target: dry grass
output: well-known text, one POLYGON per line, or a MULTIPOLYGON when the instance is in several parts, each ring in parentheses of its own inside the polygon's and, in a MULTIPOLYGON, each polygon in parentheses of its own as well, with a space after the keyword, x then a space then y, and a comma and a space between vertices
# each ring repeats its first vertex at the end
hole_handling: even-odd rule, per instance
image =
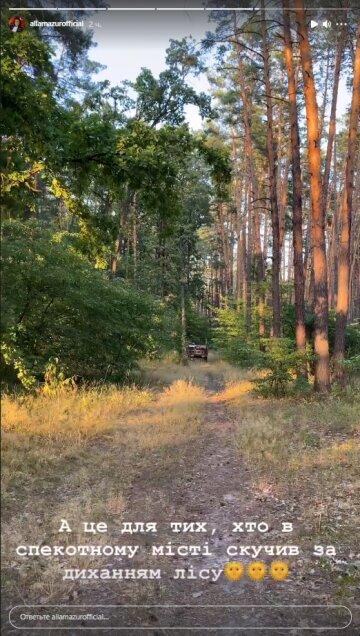
POLYGON ((148 405, 153 398, 149 390, 140 390, 135 387, 128 387, 121 390, 115 387, 108 388, 80 389, 61 391, 52 396, 40 393, 36 395, 26 396, 18 398, 5 395, 2 402, 2 427, 3 431, 29 436, 39 435, 53 440, 58 437, 70 439, 74 442, 97 435, 101 432, 113 427, 126 415, 148 405))
POLYGON ((215 384, 219 386, 228 385, 242 381, 249 376, 249 372, 241 369, 237 369, 226 362, 217 358, 215 352, 209 352, 209 363, 199 360, 191 360, 187 365, 183 366, 171 361, 165 360, 150 362, 146 361, 141 366, 144 381, 149 385, 162 387, 179 380, 185 380, 203 386, 209 386, 213 389, 215 384))
MULTIPOLYGON (((358 400, 352 396, 334 396, 321 400, 262 400, 244 396, 243 400, 244 404, 237 416, 235 438, 239 450, 260 473, 271 475, 280 492, 294 486, 293 478, 298 477, 302 479, 310 472, 313 479, 314 475, 319 479, 314 482, 315 487, 324 480, 325 486, 329 490, 342 472, 344 478, 349 478, 358 471, 360 452, 359 436, 360 430, 360 409, 358 400), (330 480, 328 475, 324 473, 325 468, 329 468, 330 480)), ((235 406, 230 402, 231 411, 235 414, 235 406)))
POLYGON ((213 396, 212 395, 211 401, 216 402, 220 402, 233 403, 233 406, 239 407, 243 401, 249 402, 249 396, 253 388, 253 385, 250 379, 244 374, 245 377, 242 379, 237 379, 231 380, 226 381, 225 388, 213 396))
MULTIPOLYGON (((340 395, 333 394, 326 398, 271 400, 262 400, 244 396, 239 409, 239 402, 229 402, 229 408, 235 420, 235 443, 241 456, 245 457, 252 474, 254 493, 262 500, 269 498, 286 501, 289 508, 296 507, 296 525, 302 524, 309 541, 325 544, 337 545, 344 555, 348 555, 356 547, 360 516, 360 404, 359 387, 340 395)), ((339 594, 354 594, 343 583, 339 584, 339 594)), ((331 570, 332 562, 326 564, 331 570)), ((350 583, 354 585, 352 576, 350 583)), ((360 581, 356 578, 356 586, 360 581)))
POLYGON ((127 490, 135 478, 140 484, 150 465, 154 480, 171 473, 173 458, 181 452, 182 446, 202 434, 202 411, 206 402, 224 402, 234 422, 234 442, 251 470, 255 491, 266 497, 283 497, 296 502, 297 517, 312 527, 309 536, 325 534, 333 542, 354 544, 358 520, 360 449, 359 445, 360 417, 359 401, 353 394, 329 397, 325 400, 261 400, 252 394, 251 375, 213 358, 210 365, 197 360, 184 367, 168 361, 143 364, 143 379, 151 388, 116 388, 62 391, 53 396, 3 397, 3 461, 2 484, 4 519, 3 529, 4 569, 4 586, 12 600, 43 603, 62 598, 67 603, 72 584, 62 581, 59 567, 102 567, 109 559, 82 557, 54 560, 43 558, 24 559, 15 555, 15 547, 20 544, 60 544, 58 532, 60 519, 65 518, 75 530, 71 535, 62 535, 62 542, 74 544, 95 543, 93 535, 78 534, 82 521, 107 521, 115 530, 115 534, 97 535, 96 542, 117 543, 116 527, 126 509, 127 490), (329 536, 330 519, 341 518, 329 536), (210 398, 202 387, 212 390, 210 398), (342 504, 346 493, 346 507, 342 504))
MULTIPOLYGON (((338 600, 355 598, 360 583, 359 574, 346 564, 357 549, 360 515, 360 385, 354 385, 339 393, 335 389, 329 397, 288 398, 280 400, 264 400, 246 392, 244 382, 228 387, 230 397, 227 406, 235 425, 234 430, 234 441, 240 456, 246 460, 253 485, 254 496, 261 501, 267 510, 281 501, 294 523, 294 541, 307 550, 309 545, 335 545, 341 565, 327 556, 320 559, 320 564, 328 573, 330 580, 334 583, 338 600)), ((306 577, 306 565, 303 573, 306 577)))
MULTIPOLYGON (((3 531, 3 564, 4 588, 13 599, 42 602, 69 593, 70 583, 62 581, 60 567, 90 567, 89 557, 61 557, 61 563, 44 557, 20 558, 15 552, 16 545, 31 545, 43 542, 49 545, 67 542, 72 544, 94 542, 94 535, 58 534, 60 519, 67 518, 72 528, 79 529, 83 520, 117 522, 126 506, 126 491, 135 475, 144 465, 144 453, 156 451, 156 462, 166 465, 171 459, 167 448, 175 449, 200 434, 202 409, 205 399, 204 389, 181 378, 157 394, 147 389, 117 388, 63 391, 54 396, 37 395, 18 398, 5 395, 3 401, 2 456, 3 460, 2 487, 4 516, 3 531)), ((96 542, 116 543, 116 536, 106 535, 96 536, 96 542)), ((96 557, 97 568, 102 566, 101 559, 96 557)))

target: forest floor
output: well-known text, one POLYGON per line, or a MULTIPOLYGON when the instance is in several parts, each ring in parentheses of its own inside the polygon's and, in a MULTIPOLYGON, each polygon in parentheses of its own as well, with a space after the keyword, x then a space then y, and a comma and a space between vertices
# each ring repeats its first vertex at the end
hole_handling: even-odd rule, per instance
MULTIPOLYGON (((8 397, 4 399, 3 434, 3 546, 4 634, 37 634, 37 630, 15 629, 8 624, 8 613, 11 606, 31 603, 73 605, 177 605, 171 609, 147 608, 135 610, 149 629, 118 631, 127 634, 294 634, 360 634, 360 551, 358 538, 360 485, 359 406, 351 391, 326 398, 263 400, 253 396, 252 373, 242 372, 219 360, 209 362, 195 361, 185 368, 169 363, 143 365, 144 388, 113 389, 22 400, 8 397), (245 571, 240 580, 229 580, 222 569, 229 560, 243 563, 246 568, 254 556, 227 556, 227 546, 299 546, 300 555, 272 556, 262 551, 257 558, 268 566, 279 559, 289 565, 289 576, 283 581, 275 581, 268 573, 262 581, 253 581, 245 571), (133 557, 17 557, 16 545, 140 545, 139 552, 133 557), (289 609, 290 605, 332 605, 351 607, 353 621, 349 629, 328 629, 321 632, 307 629, 311 609, 289 609), (61 580, 65 568, 96 569, 161 569, 161 579, 96 580, 92 579, 61 580), (152 545, 169 545, 208 545, 208 554, 164 556, 152 555, 152 545), (158 522, 158 534, 121 534, 124 522, 158 522), (206 522, 206 532, 173 533, 168 524, 175 522, 206 522), (268 532, 235 532, 232 524, 241 522, 268 523, 268 532), (107 522, 107 534, 83 534, 81 522, 107 522), (336 555, 319 558, 313 554, 315 545, 336 546, 336 555), (239 610, 228 605, 267 606, 241 609, 244 629, 239 631, 239 610), (67 519, 73 532, 59 534, 61 519, 67 519), (285 629, 268 629, 278 625, 280 604, 285 629), (282 522, 293 523, 292 533, 282 533, 282 522), (198 625, 207 626, 192 632, 183 627, 198 625), (165 615, 169 629, 160 629, 165 615), (177 568, 184 578, 173 578, 177 568)), ((347 610, 318 610, 313 625, 322 615, 324 627, 344 626, 347 622, 347 610)), ((89 630, 85 621, 82 631, 58 630, 57 634, 115 633, 107 629, 89 630)), ((43 629, 39 634, 54 633, 43 629)))

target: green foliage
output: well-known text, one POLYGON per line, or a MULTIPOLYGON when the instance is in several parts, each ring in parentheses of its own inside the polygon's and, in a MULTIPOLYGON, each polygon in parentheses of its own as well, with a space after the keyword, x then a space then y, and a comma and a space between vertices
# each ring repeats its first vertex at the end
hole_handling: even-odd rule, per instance
POLYGON ((306 429, 302 429, 300 432, 300 438, 303 442, 305 447, 316 449, 320 448, 321 444, 321 442, 319 434, 307 428, 306 429))
POLYGON ((162 324, 156 325, 157 308, 151 299, 119 281, 109 281, 105 273, 94 269, 84 257, 58 235, 34 222, 24 224, 11 220, 3 225, 3 305, 5 309, 2 315, 3 353, 5 369, 15 370, 19 381, 27 388, 31 388, 36 381, 42 381, 46 374, 52 373, 50 359, 57 359, 60 372, 69 377, 92 379, 110 378, 122 379, 139 357, 146 355, 152 348, 162 324))
POLYGON ((285 338, 278 338, 264 340, 265 349, 264 364, 266 368, 266 373, 265 377, 259 378, 254 381, 256 388, 256 392, 263 397, 268 397, 272 396, 279 397, 288 393, 290 389, 295 387, 297 377, 306 367, 311 358, 310 352, 300 353, 295 350, 293 341, 285 338))
POLYGON ((153 127, 164 122, 174 126, 181 125, 185 119, 184 106, 190 104, 198 106, 201 115, 205 117, 211 115, 210 98, 204 93, 198 94, 186 80, 189 75, 198 74, 203 68, 197 48, 194 40, 185 38, 179 41, 171 39, 166 58, 167 67, 165 71, 161 72, 157 80, 149 69, 143 68, 135 83, 128 83, 136 91, 138 96, 136 102, 137 117, 148 123, 153 127))
POLYGON ((347 377, 359 376, 360 374, 360 355, 355 355, 351 357, 344 360, 342 364, 347 377))
MULTIPOLYGON (((353 324, 348 324, 346 328, 346 347, 345 352, 346 358, 352 358, 360 355, 360 324, 355 323, 353 324)), ((282 308, 282 324, 284 337, 295 340, 296 330, 295 308, 293 304, 283 303, 282 308)), ((336 315, 334 311, 329 312, 329 343, 330 353, 332 354, 334 350, 335 338, 336 315)), ((307 310, 305 317, 305 322, 308 338, 310 341, 312 338, 315 315, 308 311, 307 310)))
POLYGON ((42 390, 44 394, 51 395, 55 395, 69 388, 74 388, 75 384, 74 378, 66 377, 66 373, 63 367, 59 363, 59 358, 50 358, 45 368, 44 379, 45 382, 42 390))
MULTIPOLYGON (((182 353, 181 330, 181 315, 177 301, 175 302, 159 302, 158 305, 157 315, 154 319, 158 327, 156 337, 153 341, 154 345, 149 355, 152 359, 173 354, 178 361, 182 353)), ((209 319, 205 316, 199 314, 189 301, 186 307, 186 337, 188 342, 192 342, 209 345, 211 340, 211 327, 209 319)))
MULTIPOLYGON (((346 328, 345 342, 346 344, 345 350, 345 354, 346 358, 360 357, 360 324, 348 324, 346 328)), ((335 339, 335 332, 336 316, 335 312, 330 312, 329 319, 329 340, 330 352, 332 353, 334 349, 335 339)))
POLYGON ((24 388, 31 389, 36 385, 36 379, 32 373, 31 364, 32 360, 31 356, 24 357, 23 353, 17 345, 17 337, 24 329, 20 326, 11 325, 3 335, 1 345, 2 366, 3 376, 11 385, 15 378, 21 383, 24 388))
MULTIPOLYGON (((295 305, 283 302, 281 308, 281 318, 283 333, 284 337, 295 341, 296 335, 296 324, 295 305)), ((307 310, 305 312, 305 325, 309 339, 311 339, 312 334, 314 327, 314 320, 315 316, 307 310)))
MULTIPOLYGON (((2 359, 8 382, 15 377, 29 390, 42 380, 50 391, 67 384, 69 378, 123 379, 140 356, 156 357, 181 348, 180 295, 182 280, 185 284, 187 340, 198 342, 211 341, 210 321, 194 309, 206 306, 210 298, 203 271, 211 269, 219 280, 224 265, 214 219, 217 202, 226 200, 234 210, 231 185, 235 167, 225 130, 234 128, 241 148, 243 100, 239 97, 238 67, 217 82, 220 122, 215 122, 209 96, 195 91, 190 79, 206 69, 198 48, 193 38, 171 41, 166 53, 166 68, 156 78, 150 70, 143 67, 136 81, 112 87, 109 81, 97 82, 93 78, 99 67, 87 58, 92 32, 68 28, 26 29, 21 35, 7 29, 8 10, 1 23, 2 46, 1 101, 2 110, 0 163, 2 171, 2 215, 7 219, 20 219, 25 222, 7 221, 4 226, 4 297, 2 359), (192 134, 186 122, 186 105, 196 106, 202 118, 211 117, 206 133, 192 134), (110 262, 114 277, 109 280, 110 262)), ((298 372, 310 359, 300 359, 286 339, 295 340, 295 318, 293 305, 283 305, 284 340, 275 343, 259 339, 259 318, 256 300, 261 286, 253 286, 252 333, 247 333, 244 306, 234 307, 234 301, 216 311, 214 343, 229 362, 242 367, 267 367, 268 373, 257 388, 265 394, 281 395, 291 388, 303 392, 309 384, 298 372)), ((251 79, 252 125, 256 170, 261 175, 266 157, 264 111, 260 98, 259 67, 248 59, 244 64, 245 82, 251 79)), ((350 373, 359 372, 360 326, 350 325, 347 330, 345 366, 350 373)), ((222 44, 219 50, 219 63, 234 63, 235 57, 226 35, 233 27, 230 13, 219 26, 222 44)), ((266 334, 271 333, 271 309, 265 306, 262 318, 266 334)), ((331 315, 329 327, 330 344, 333 348, 335 320, 331 315)), ((44 15, 37 13, 38 19, 59 19, 58 11, 44 15)), ((306 318, 310 338, 314 318, 310 313, 306 318)), ((269 289, 270 279, 261 285, 263 297, 269 289)), ((255 283, 257 266, 254 259, 252 278, 255 283)), ((274 57, 277 69, 281 58, 274 57)), ((284 90, 276 81, 276 89, 284 90)))
POLYGON ((197 144, 200 152, 210 167, 211 165, 211 173, 212 179, 215 185, 216 193, 218 199, 227 200, 229 196, 229 184, 231 180, 232 169, 229 150, 224 144, 220 145, 218 141, 204 135, 198 135, 197 140, 197 144))
POLYGON ((188 306, 187 311, 187 337, 188 341, 196 343, 203 344, 207 343, 209 346, 211 339, 211 326, 208 317, 201 315, 197 312, 190 306, 188 306))
POLYGON ((259 345, 258 341, 248 338, 246 332, 246 325, 243 308, 237 309, 229 306, 216 309, 215 312, 216 316, 213 340, 215 345, 227 361, 237 366, 244 367, 262 367, 264 358, 263 354, 259 349, 259 345))

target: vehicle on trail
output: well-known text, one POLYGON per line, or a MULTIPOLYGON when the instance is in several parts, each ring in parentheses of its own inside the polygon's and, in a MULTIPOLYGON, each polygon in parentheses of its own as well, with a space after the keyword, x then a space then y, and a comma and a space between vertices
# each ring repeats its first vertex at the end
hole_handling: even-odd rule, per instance
POLYGON ((207 363, 208 357, 208 345, 189 344, 187 348, 187 354, 189 359, 200 358, 206 361, 207 363))

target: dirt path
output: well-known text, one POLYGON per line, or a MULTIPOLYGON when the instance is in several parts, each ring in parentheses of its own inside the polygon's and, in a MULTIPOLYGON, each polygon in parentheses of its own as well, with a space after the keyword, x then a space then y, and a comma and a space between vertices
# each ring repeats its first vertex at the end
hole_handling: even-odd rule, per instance
MULTIPOLYGON (((225 379, 210 365, 201 368, 197 379, 207 392, 200 431, 188 441, 147 449, 131 469, 124 494, 125 509, 113 518, 115 526, 106 538, 108 544, 128 544, 141 546, 134 558, 110 556, 107 563, 91 563, 90 567, 117 569, 161 569, 161 579, 91 580, 75 581, 70 593, 57 600, 63 605, 160 605, 179 606, 167 609, 166 622, 170 629, 160 629, 162 618, 158 607, 134 609, 134 622, 141 612, 141 623, 148 625, 148 629, 123 631, 103 629, 95 631, 87 629, 85 621, 82 631, 57 631, 58 636, 71 636, 120 633, 134 636, 240 635, 316 636, 315 634, 359 636, 360 630, 353 625, 345 630, 327 630, 289 629, 290 625, 307 626, 307 609, 288 609, 292 605, 324 605, 334 602, 334 588, 330 589, 328 576, 317 571, 310 576, 304 575, 301 557, 279 557, 290 564, 289 578, 279 583, 267 575, 263 581, 255 582, 245 575, 238 581, 229 581, 223 571, 226 561, 240 561, 245 567, 254 560, 253 556, 226 556, 228 546, 304 545, 292 502, 279 499, 258 484, 251 466, 245 462, 235 442, 236 422, 222 393, 225 379), (157 522, 158 534, 122 534, 116 530, 125 522, 157 522), (170 522, 206 523, 206 533, 173 533, 169 527, 170 522), (233 531, 233 524, 242 522, 266 522, 270 528, 267 532, 239 533, 233 531), (152 546, 167 546, 171 543, 176 554, 168 556, 152 555, 152 546), (184 550, 177 554, 178 546, 205 546, 209 549, 199 549, 200 554, 183 556, 184 550), (282 522, 294 522, 295 531, 289 535, 282 534, 282 522), (200 628, 195 631, 185 628, 199 624, 199 614, 203 624, 213 629, 200 628), (238 630, 240 613, 247 628, 238 630), (274 628, 280 617, 287 629, 274 628), (276 619, 271 608, 277 605, 289 606, 276 611, 276 619), (181 571, 182 578, 174 578, 176 570, 181 571), (249 606, 241 609, 228 606, 249 606)), ((104 466, 97 469, 103 480, 107 460, 115 467, 118 459, 110 437, 100 443, 104 466)), ((53 631, 29 632, 10 629, 5 633, 29 636, 37 634, 53 636, 53 631)), ((269 565, 276 559, 262 552, 257 559, 269 565)), ((64 494, 63 482, 54 494, 64 494)), ((98 477, 92 475, 93 485, 98 477)))
MULTIPOLYGON (((241 561, 246 565, 252 560, 247 557, 226 557, 226 548, 230 545, 277 545, 296 544, 296 538, 287 539, 281 532, 281 521, 292 521, 285 502, 257 492, 251 477, 251 470, 242 460, 235 447, 233 424, 227 412, 225 403, 213 398, 222 388, 220 379, 208 375, 204 378, 208 398, 205 409, 202 435, 182 447, 170 450, 165 470, 162 462, 157 462, 156 452, 144 459, 142 468, 127 494, 126 510, 121 518, 125 521, 157 521, 159 530, 155 537, 136 535, 136 541, 149 553, 152 544, 166 545, 170 540, 172 544, 200 545, 208 542, 210 555, 184 556, 136 556, 126 567, 140 568, 145 567, 162 568, 162 579, 149 581, 122 581, 120 595, 118 586, 103 587, 102 600, 97 596, 96 603, 167 605, 289 605, 326 604, 328 597, 326 587, 320 582, 314 585, 298 576, 296 556, 290 560, 291 574, 288 580, 277 583, 268 576, 261 582, 255 582, 245 576, 239 581, 229 581, 223 573, 216 581, 199 579, 199 571, 222 570, 227 560, 241 561), (174 534, 168 528, 170 521, 193 522, 207 522, 208 533, 174 534), (231 532, 233 523, 241 521, 268 522, 269 530, 264 537, 261 533, 241 534, 231 532), (195 578, 173 579, 175 568, 181 569, 195 578)), ((154 628, 129 634, 165 634, 252 634, 314 634, 319 632, 312 631, 260 629, 274 625, 268 610, 243 610, 251 629, 236 630, 238 623, 233 609, 221 610, 224 619, 220 622, 226 631, 220 629, 191 631, 176 630, 176 626, 196 625, 197 610, 187 610, 187 615, 180 607, 170 612, 171 631, 156 630, 159 619, 156 609, 148 610, 147 623, 154 628)), ((360 636, 356 627, 345 630, 322 631, 336 636, 344 633, 354 636, 360 636)), ((208 626, 214 625, 212 610, 204 608, 202 612, 208 615, 208 626)), ((295 619, 290 624, 302 625, 298 612, 305 613, 304 609, 295 611, 295 619)), ((276 558, 258 556, 268 564, 276 558)), ((114 567, 120 567, 119 563, 109 563, 114 567)))

